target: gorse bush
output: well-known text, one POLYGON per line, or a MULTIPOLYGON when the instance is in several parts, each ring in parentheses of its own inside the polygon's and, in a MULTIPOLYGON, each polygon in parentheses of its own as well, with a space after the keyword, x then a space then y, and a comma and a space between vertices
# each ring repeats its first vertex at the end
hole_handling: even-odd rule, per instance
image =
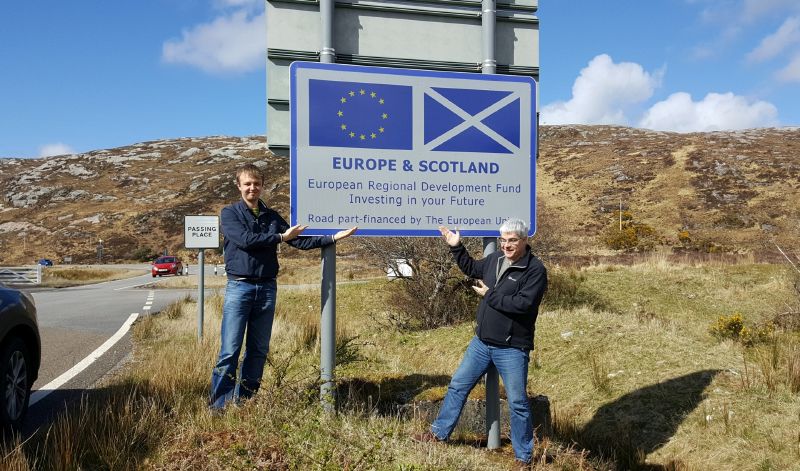
POLYGON ((743 331, 746 332, 746 329, 742 315, 740 313, 736 313, 729 316, 720 316, 717 320, 709 329, 710 333, 714 336, 721 339, 725 339, 740 340, 743 331))
POLYGON ((728 339, 740 342, 745 345, 751 345, 767 341, 774 333, 774 327, 772 323, 768 323, 758 326, 749 327, 745 325, 744 319, 741 313, 735 313, 728 316, 720 316, 715 323, 710 326, 709 331, 713 336, 722 339, 728 339))
POLYGON ((657 241, 657 235, 655 229, 648 225, 634 220, 632 213, 629 211, 620 212, 615 210, 614 217, 607 228, 601 236, 602 242, 608 247, 615 250, 636 251, 647 251, 652 249, 657 241))

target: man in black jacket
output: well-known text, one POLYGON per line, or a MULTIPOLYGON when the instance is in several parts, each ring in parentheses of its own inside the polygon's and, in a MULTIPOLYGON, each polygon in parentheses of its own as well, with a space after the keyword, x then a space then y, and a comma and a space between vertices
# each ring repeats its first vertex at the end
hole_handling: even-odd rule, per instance
POLYGON ((517 460, 526 463, 531 461, 533 436, 531 413, 526 388, 530 351, 533 347, 534 330, 539 306, 547 286, 546 267, 532 254, 527 242, 528 228, 524 220, 508 219, 500 227, 500 250, 480 260, 473 259, 461 243, 458 229, 454 232, 443 226, 438 227, 462 272, 479 280, 473 288, 482 298, 478 309, 476 333, 468 346, 461 363, 452 378, 438 416, 431 426, 431 431, 415 436, 420 441, 446 441, 455 427, 469 393, 492 364, 496 366, 504 384, 509 405, 512 446, 517 460))
POLYGON ((264 179, 261 168, 248 163, 236 171, 236 184, 241 194, 242 200, 221 209, 221 224, 224 237, 224 250, 225 268, 228 279, 226 287, 221 330, 221 346, 216 365, 212 371, 210 403, 211 409, 222 409, 229 401, 251 397, 259 388, 269 348, 277 291, 276 277, 279 269, 277 247, 282 241, 302 250, 323 247, 353 234, 357 228, 340 231, 332 236, 298 237, 308 226, 302 225, 291 226, 276 212, 268 207, 260 200, 264 179), (237 376, 238 361, 246 331, 246 347, 238 381, 237 376))

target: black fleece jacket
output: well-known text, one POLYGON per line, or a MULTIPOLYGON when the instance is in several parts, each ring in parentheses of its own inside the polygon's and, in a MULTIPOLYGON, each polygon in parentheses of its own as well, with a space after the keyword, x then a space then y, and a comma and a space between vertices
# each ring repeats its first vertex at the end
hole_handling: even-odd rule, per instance
POLYGON ((500 263, 505 257, 500 250, 479 260, 473 259, 463 245, 459 245, 450 249, 459 267, 466 275, 483 281, 489 288, 478 307, 476 334, 483 342, 499 346, 509 346, 528 350, 533 349, 535 324, 540 303, 547 287, 547 276, 543 263, 531 253, 530 246, 526 247, 526 253, 508 268, 501 278, 497 279, 500 263))
MULTIPOLYGON (((258 279, 274 278, 278 275, 279 265, 277 255, 277 247, 281 241, 281 233, 286 231, 290 226, 277 212, 269 208, 259 199, 259 218, 255 217, 244 201, 241 200, 222 209, 220 218, 222 231, 224 238, 224 255, 226 274, 231 278, 244 277, 258 279)), ((325 246, 334 242, 332 236, 301 236, 286 242, 296 248, 306 250, 325 246)))

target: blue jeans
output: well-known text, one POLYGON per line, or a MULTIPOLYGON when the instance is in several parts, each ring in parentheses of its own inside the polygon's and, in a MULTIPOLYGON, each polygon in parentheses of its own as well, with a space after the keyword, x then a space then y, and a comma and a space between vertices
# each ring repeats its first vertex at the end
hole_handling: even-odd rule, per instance
POLYGON ((527 463, 531 461, 533 434, 531 413, 526 388, 529 359, 529 351, 512 347, 500 347, 487 344, 474 336, 467 348, 461 363, 452 378, 437 418, 431 426, 431 432, 442 441, 449 438, 456 425, 469 393, 485 374, 491 364, 495 365, 504 384, 509 407, 512 445, 516 459, 527 463))
POLYGON ((275 279, 257 283, 229 280, 226 287, 221 328, 221 346, 216 365, 212 371, 210 401, 210 408, 221 409, 230 401, 251 397, 259 388, 268 352, 275 309, 277 286, 275 279), (237 366, 246 331, 246 347, 237 382, 237 366))

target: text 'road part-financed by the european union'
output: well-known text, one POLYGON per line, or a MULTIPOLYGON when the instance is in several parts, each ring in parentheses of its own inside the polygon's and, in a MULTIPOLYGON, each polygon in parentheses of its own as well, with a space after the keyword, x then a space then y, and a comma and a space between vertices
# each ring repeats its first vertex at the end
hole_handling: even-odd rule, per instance
POLYGON ((306 234, 329 234, 346 227, 359 226, 358 235, 393 236, 436 236, 439 224, 460 229, 465 236, 496 236, 498 226, 509 216, 529 221, 533 232, 535 225, 536 83, 528 77, 366 67, 334 64, 294 62, 291 67, 291 224, 309 224, 306 234))

